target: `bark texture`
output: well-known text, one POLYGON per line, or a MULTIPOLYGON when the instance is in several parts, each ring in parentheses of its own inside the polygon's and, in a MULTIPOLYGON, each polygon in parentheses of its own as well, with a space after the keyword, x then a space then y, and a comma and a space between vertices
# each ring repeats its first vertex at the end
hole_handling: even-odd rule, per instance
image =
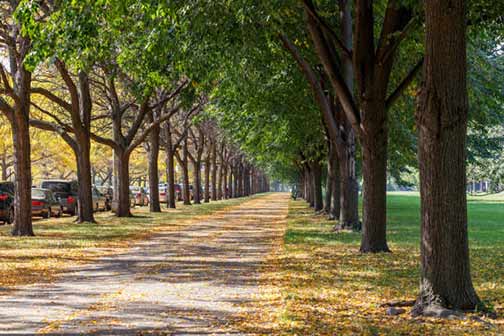
MULTIPOLYGON (((14 147, 15 171, 15 222, 11 232, 13 236, 34 236, 32 224, 31 203, 31 185, 32 187, 31 174, 30 141, 29 126, 29 96, 25 96, 23 100, 15 106, 14 122, 11 124, 14 147)), ((29 85, 28 82, 24 85, 29 85)), ((28 94, 28 87, 26 91, 28 94)))
MULTIPOLYGON (((387 133, 385 121, 378 126, 379 127, 375 127, 375 122, 368 124, 369 134, 361 140, 363 157, 362 163, 363 181, 363 216, 362 237, 360 249, 361 252, 389 252, 386 236, 386 179, 387 157, 387 133)), ((380 112, 380 108, 373 109, 366 107, 370 114, 374 113, 379 117, 385 117, 384 111, 380 112)))
POLYGON ((117 204, 116 215, 119 217, 130 217, 131 215, 130 208, 131 204, 129 184, 129 164, 130 156, 129 152, 125 152, 119 149, 114 150, 115 155, 115 159, 117 179, 117 204))
POLYGON ((166 157, 165 158, 168 188, 167 189, 167 207, 172 209, 176 208, 175 180, 175 156, 173 148, 171 129, 171 126, 169 122, 166 122, 163 128, 164 132, 164 144, 166 157))
POLYGON ((443 1, 425 0, 426 26, 426 51, 424 71, 424 79, 417 109, 417 122, 419 133, 419 148, 418 153, 420 166, 421 194, 421 281, 420 292, 412 314, 423 314, 434 306, 459 309, 474 309, 480 301, 471 282, 467 226, 466 179, 465 161, 468 105, 467 86, 465 0, 443 1))
POLYGON ((183 201, 184 205, 191 205, 190 185, 189 181, 188 158, 188 142, 187 138, 185 138, 183 143, 182 158, 179 159, 179 156, 177 153, 177 157, 179 160, 179 163, 182 169, 183 181, 182 193, 183 195, 183 201))
MULTIPOLYGON (((161 212, 160 200, 159 193, 159 167, 158 163, 160 146, 160 126, 158 125, 153 127, 149 135, 149 150, 148 154, 149 172, 150 202, 149 201, 150 212, 161 212)), ((151 123, 154 121, 152 114, 149 114, 149 119, 151 123)), ((152 110, 151 113, 155 113, 152 110)))
POLYGON ((204 202, 209 204, 210 200, 210 179, 211 163, 211 159, 209 154, 205 159, 204 176, 204 183, 205 187, 204 194, 204 202))
POLYGON ((218 174, 219 168, 217 162, 217 143, 213 141, 212 145, 211 158, 211 200, 216 202, 219 197, 218 189, 221 185, 220 176, 218 178, 218 174))
POLYGON ((322 168, 320 162, 311 162, 312 177, 312 181, 313 201, 313 206, 315 211, 320 211, 323 209, 322 186, 322 168))

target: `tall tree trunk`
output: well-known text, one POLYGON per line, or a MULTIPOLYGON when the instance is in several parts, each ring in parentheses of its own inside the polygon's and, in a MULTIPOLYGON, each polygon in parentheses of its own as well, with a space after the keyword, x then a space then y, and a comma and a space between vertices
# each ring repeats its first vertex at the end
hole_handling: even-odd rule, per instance
POLYGON ((333 187, 334 183, 333 182, 332 174, 333 173, 329 174, 329 167, 328 169, 325 184, 325 194, 324 205, 322 210, 329 215, 329 219, 331 219, 332 220, 336 218, 330 216, 331 201, 333 196, 333 187))
MULTIPOLYGON (((211 165, 212 165, 211 180, 212 181, 211 188, 212 191, 211 196, 212 201, 217 201, 218 197, 218 187, 217 189, 218 182, 218 178, 217 151, 217 143, 214 143, 212 148, 212 152, 211 165)), ((220 182, 220 176, 219 178, 219 184, 220 182)))
POLYGON ((224 169, 224 165, 221 163, 219 167, 218 183, 217 192, 217 198, 218 200, 222 200, 224 198, 223 195, 224 195, 223 190, 224 169))
POLYGON ((223 172, 222 181, 223 185, 222 186, 222 191, 223 199, 225 199, 229 198, 228 192, 228 169, 227 164, 223 162, 222 164, 223 168, 223 172))
POLYGON ((193 190, 194 204, 201 204, 201 163, 198 158, 194 163, 193 161, 194 171, 194 177, 193 190))
POLYGON ((237 167, 233 167, 231 170, 232 180, 231 187, 232 185, 231 192, 232 198, 237 198, 238 196, 238 180, 237 167))
POLYGON ((168 183, 167 194, 167 207, 170 208, 175 209, 176 207, 175 179, 175 160, 172 141, 171 130, 171 126, 167 121, 164 128, 165 134, 165 152, 166 156, 165 161, 166 165, 167 185, 168 183))
POLYGON ((190 185, 189 181, 188 160, 188 144, 187 137, 184 141, 183 148, 183 152, 182 159, 178 161, 181 166, 183 175, 183 186, 182 190, 183 194, 183 201, 184 205, 191 205, 190 185))
POLYGON ((312 207, 314 206, 314 203, 312 199, 312 181, 313 181, 310 170, 308 164, 305 164, 305 177, 304 182, 305 180, 305 186, 304 186, 306 198, 305 199, 308 204, 312 207))
POLYGON ((31 199, 31 186, 32 188, 31 171, 30 144, 29 123, 29 96, 24 97, 25 104, 18 105, 14 114, 14 122, 11 123, 14 148, 15 170, 15 222, 11 233, 14 236, 34 236, 32 224, 31 199))
POLYGON ((7 157, 7 153, 5 150, 2 154, 1 165, 1 175, 2 181, 7 181, 8 177, 8 170, 7 157))
POLYGON ((82 134, 76 134, 77 140, 78 138, 76 145, 79 151, 79 152, 75 154, 77 161, 77 172, 79 185, 78 220, 79 223, 88 222, 95 222, 93 210, 94 211, 92 195, 91 161, 90 160, 90 149, 91 145, 89 136, 82 134))
POLYGON ((256 182, 256 171, 254 167, 252 167, 251 170, 251 195, 253 195, 257 193, 256 182))
POLYGON ((249 196, 251 195, 250 176, 250 167, 247 163, 244 168, 244 196, 249 196))
POLYGON ((130 217, 131 215, 130 209, 131 201, 130 197, 129 180, 129 162, 130 154, 124 151, 119 151, 115 150, 116 159, 117 185, 118 200, 117 205, 116 213, 117 217, 130 217))
POLYGON ((227 192, 226 192, 228 196, 226 197, 231 198, 235 197, 234 196, 233 179, 233 167, 231 166, 229 166, 228 172, 229 170, 228 179, 228 184, 227 188, 228 188, 227 192))
POLYGON ((430 313, 432 308, 474 309, 480 301, 471 281, 469 257, 467 225, 466 176, 466 142, 468 103, 466 80, 466 31, 465 0, 441 1, 425 0, 426 30, 426 47, 423 83, 417 110, 417 122, 419 133, 419 143, 418 150, 420 174, 421 210, 421 272, 420 293, 412 314, 430 313))
POLYGON ((360 226, 358 210, 358 185, 355 166, 355 142, 353 142, 353 146, 346 143, 343 146, 339 160, 339 169, 341 190, 340 209, 340 219, 339 224, 341 228, 346 229, 360 230, 360 226))
POLYGON ((326 180, 326 185, 325 189, 326 189, 324 205, 324 210, 329 216, 330 220, 337 219, 331 213, 331 209, 332 203, 331 201, 334 197, 334 173, 337 163, 337 157, 334 148, 334 146, 331 141, 328 141, 327 169, 326 180))
POLYGON ((205 187, 204 194, 204 202, 209 204, 210 200, 210 180, 211 164, 211 160, 210 155, 208 155, 205 160, 205 164, 204 175, 205 175, 204 182, 205 187))
MULTIPOLYGON (((361 225, 359 221, 358 204, 358 185, 356 173, 356 141, 355 132, 340 108, 340 124, 342 125, 343 135, 342 142, 336 142, 338 157, 341 195, 340 204, 340 216, 339 225, 343 228, 357 230, 361 230, 361 225)), ((349 0, 339 0, 339 6, 342 25, 341 30, 342 41, 349 51, 352 49, 353 35, 352 2, 349 0)), ((342 59, 342 74, 346 85, 352 94, 354 90, 354 77, 352 60, 346 57, 342 59)))
MULTIPOLYGON (((312 178, 313 188, 312 186, 313 194, 313 206, 315 211, 320 211, 323 209, 322 186, 322 168, 320 163, 315 161, 311 163, 312 171, 312 178)), ((265 182, 265 189, 267 189, 267 186, 265 182)))
POLYGON ((339 219, 341 214, 341 178, 340 174, 339 169, 337 169, 333 171, 333 180, 332 178, 333 185, 333 189, 332 187, 333 192, 333 196, 331 200, 331 203, 329 216, 330 218, 339 219))
POLYGON ((361 252, 389 252, 386 236, 386 180, 387 158, 387 140, 386 116, 385 107, 383 102, 379 100, 371 101, 362 103, 363 115, 368 115, 366 122, 365 128, 367 132, 366 136, 361 139, 363 158, 362 159, 364 184, 362 237, 360 249, 361 252))
POLYGON ((236 168, 235 175, 236 194, 236 197, 241 197, 242 195, 242 175, 240 163, 238 163, 236 168))
MULTIPOLYGON (((150 212, 161 212, 160 200, 159 195, 159 169, 158 164, 160 145, 160 127, 155 125, 152 129, 149 135, 149 139, 150 149, 148 154, 149 176, 150 198, 149 207, 150 205, 150 212)), ((153 117, 150 112, 150 122, 153 122, 153 117)))

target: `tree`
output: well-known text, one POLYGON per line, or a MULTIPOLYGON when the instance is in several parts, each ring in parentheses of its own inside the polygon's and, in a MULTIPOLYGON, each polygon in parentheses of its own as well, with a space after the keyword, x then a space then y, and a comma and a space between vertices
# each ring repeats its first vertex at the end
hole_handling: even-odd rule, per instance
POLYGON ((179 110, 178 104, 150 124, 144 125, 144 120, 149 113, 154 107, 165 104, 176 97, 185 86, 181 85, 163 99, 151 103, 151 95, 147 93, 140 101, 140 105, 134 102, 139 98, 126 94, 127 87, 122 86, 120 92, 117 87, 118 73, 112 72, 105 72, 103 75, 101 85, 105 89, 101 93, 105 95, 103 98, 108 104, 107 109, 110 111, 108 115, 112 126, 112 137, 108 137, 101 135, 92 134, 93 140, 110 147, 114 150, 114 161, 117 180, 117 189, 113 199, 116 201, 115 207, 115 211, 118 217, 126 217, 131 216, 130 209, 129 182, 129 162, 132 151, 140 145, 147 137, 152 129, 168 119, 179 110), (125 121, 132 120, 129 126, 125 121))
POLYGON ((32 74, 25 66, 24 62, 31 48, 31 42, 29 38, 21 34, 21 27, 15 22, 14 13, 17 9, 20 1, 0 2, 0 52, 7 56, 8 68, 0 62, 0 78, 2 86, 0 88, 0 110, 8 120, 11 126, 14 147, 15 193, 15 222, 12 232, 12 236, 34 236, 31 212, 31 188, 32 184, 31 177, 29 121, 30 109, 30 94, 32 74))
POLYGON ((4 116, 0 114, 0 137, 2 140, 0 143, 0 168, 1 172, 0 179, 1 181, 5 181, 9 179, 14 175, 14 171, 12 169, 14 165, 14 161, 12 149, 13 146, 12 141, 12 137, 11 130, 7 123, 8 121, 4 116))
POLYGON ((189 127, 189 137, 192 141, 192 146, 191 146, 194 151, 192 154, 189 149, 187 152, 188 157, 192 164, 194 177, 193 178, 193 188, 194 204, 201 204, 201 172, 203 155, 205 148, 206 141, 206 137, 204 131, 198 126, 196 126, 197 133, 194 131, 193 127, 189 127))
POLYGON ((389 251, 386 238, 386 184, 388 135, 387 112, 391 105, 414 78, 421 66, 423 59, 417 62, 398 87, 389 94, 389 85, 391 73, 394 66, 394 57, 402 41, 417 24, 417 19, 411 8, 405 6, 401 1, 391 0, 387 1, 384 17, 379 38, 375 38, 374 29, 375 16, 373 2, 368 0, 359 0, 355 2, 355 22, 353 36, 353 50, 348 49, 335 32, 317 12, 312 0, 305 0, 304 4, 308 27, 318 55, 330 80, 331 84, 348 121, 361 142, 364 184, 363 211, 363 231, 360 251, 365 252, 374 252, 389 251), (341 55, 341 59, 352 59, 357 95, 354 99, 352 89, 345 81, 342 70, 335 55, 341 55))
POLYGON ((95 222, 93 212, 91 166, 91 127, 92 105, 91 91, 88 74, 85 71, 79 70, 76 80, 72 77, 65 63, 61 59, 56 59, 55 66, 62 80, 66 87, 66 93, 70 98, 70 102, 54 93, 58 90, 52 90, 42 87, 32 87, 32 94, 37 95, 41 95, 56 105, 66 113, 59 116, 35 104, 34 105, 45 117, 53 120, 49 121, 41 119, 31 119, 30 124, 35 127, 57 133, 72 148, 77 164, 77 175, 79 183, 78 222, 95 222))
POLYGON ((468 106, 466 50, 466 5, 464 0, 445 2, 425 0, 426 29, 425 40, 425 61, 422 85, 417 112, 417 121, 419 136, 419 157, 421 188, 421 278, 420 293, 413 311, 414 314, 430 314, 440 308, 473 309, 478 305, 479 299, 473 287, 470 274, 467 228, 466 173, 466 141, 468 106))
MULTIPOLYGON (((150 133, 148 147, 148 152, 149 174, 150 202, 149 201, 150 212, 161 212, 160 200, 159 195, 159 166, 158 162, 159 158, 160 142, 160 124, 153 127, 150 133)), ((154 112, 152 109, 148 116, 148 122, 153 123, 155 119, 154 112)))

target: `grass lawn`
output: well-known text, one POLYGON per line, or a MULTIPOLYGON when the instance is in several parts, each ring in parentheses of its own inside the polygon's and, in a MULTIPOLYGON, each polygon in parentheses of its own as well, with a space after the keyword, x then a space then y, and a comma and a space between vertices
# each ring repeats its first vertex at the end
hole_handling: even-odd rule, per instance
POLYGON ((117 253, 121 248, 125 248, 136 241, 144 239, 158 230, 177 230, 182 226, 229 206, 236 205, 250 198, 243 198, 190 206, 184 206, 180 202, 177 209, 163 209, 163 213, 157 214, 150 214, 147 207, 133 209, 134 218, 118 218, 109 212, 96 213, 97 224, 86 223, 82 224, 74 223, 75 217, 64 217, 57 219, 53 218, 48 220, 34 220, 35 237, 10 237, 11 226, 0 226, 0 293, 18 285, 28 284, 41 281, 49 281, 67 267, 87 262, 95 258, 112 253, 117 253))
POLYGON ((392 254, 358 254, 360 234, 350 232, 334 233, 330 230, 334 224, 321 216, 314 216, 304 201, 291 201, 282 257, 279 267, 281 271, 274 281, 281 286, 281 307, 276 323, 279 334, 305 335, 504 335, 504 197, 486 196, 469 197, 469 231, 473 280, 477 291, 481 298, 498 313, 498 320, 489 320, 494 326, 488 326, 470 319, 457 321, 410 317, 408 307, 407 313, 396 317, 387 316, 381 303, 397 300, 413 300, 417 292, 419 279, 419 198, 417 193, 391 193, 388 198, 388 239, 392 254))

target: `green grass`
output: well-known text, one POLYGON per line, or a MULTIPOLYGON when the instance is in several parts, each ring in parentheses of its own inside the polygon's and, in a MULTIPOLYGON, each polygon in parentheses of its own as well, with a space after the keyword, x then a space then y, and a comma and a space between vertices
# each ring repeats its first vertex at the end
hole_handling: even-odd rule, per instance
MULTIPOLYGON (((468 196, 468 203, 469 237, 472 248, 504 248, 504 193, 495 195, 475 196, 468 196)), ((387 201, 388 239, 391 246, 397 244, 418 249, 420 233, 420 201, 418 193, 395 193, 388 193, 387 201)), ((288 230, 286 240, 289 244, 300 240, 327 243, 358 243, 360 239, 360 233, 334 233, 323 230, 316 232, 300 232, 296 230, 288 230)))
POLYGON ((284 325, 289 326, 287 334, 410 335, 418 334, 439 335, 499 335, 504 333, 504 195, 471 196, 468 200, 469 235, 473 281, 480 297, 497 311, 499 319, 493 322, 498 328, 486 330, 482 324, 457 321, 412 320, 407 313, 397 317, 387 317, 379 304, 388 301, 414 299, 418 290, 419 272, 420 204, 418 193, 389 193, 387 201, 387 213, 388 221, 387 232, 389 245, 393 253, 385 254, 359 254, 360 233, 348 232, 333 233, 334 222, 326 220, 324 216, 314 216, 304 201, 291 201, 285 241, 285 253, 282 272, 286 273, 284 325))

